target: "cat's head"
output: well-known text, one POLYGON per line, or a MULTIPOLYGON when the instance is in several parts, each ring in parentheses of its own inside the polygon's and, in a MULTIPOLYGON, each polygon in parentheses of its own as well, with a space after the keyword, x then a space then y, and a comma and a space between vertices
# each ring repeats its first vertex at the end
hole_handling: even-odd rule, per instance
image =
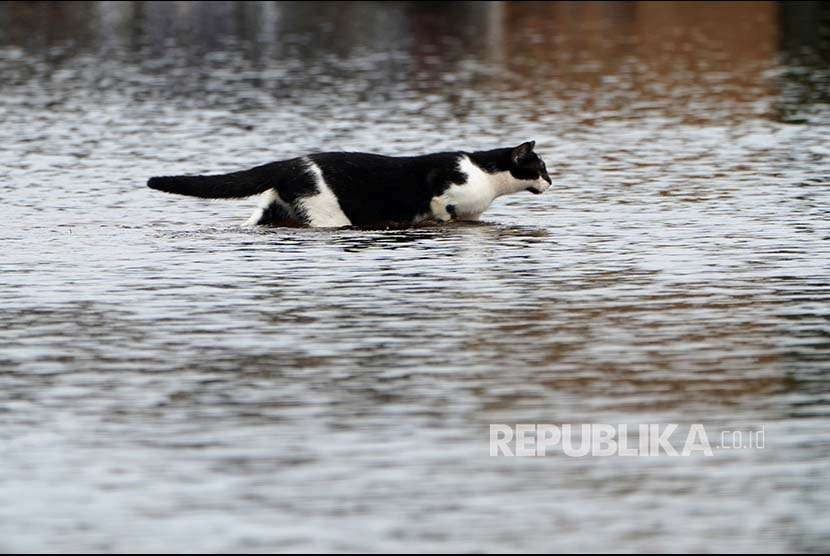
POLYGON ((513 178, 527 183, 526 190, 536 194, 544 193, 553 183, 548 173, 544 162, 534 150, 535 146, 535 141, 528 141, 512 149, 510 153, 510 167, 509 171, 513 178))

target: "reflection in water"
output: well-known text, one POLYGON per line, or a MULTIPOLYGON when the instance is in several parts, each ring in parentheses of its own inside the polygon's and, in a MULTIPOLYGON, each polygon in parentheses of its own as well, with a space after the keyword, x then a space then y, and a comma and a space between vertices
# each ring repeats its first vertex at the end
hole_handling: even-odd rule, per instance
POLYGON ((0 416, 0 489, 13 504, 0 505, 0 549, 15 550, 390 551, 405 546, 422 551, 710 551, 713 543, 733 551, 817 551, 827 546, 825 515, 830 505, 823 431, 827 426, 828 191, 828 9, 826 3, 603 3, 7 2, 0 4, 0 216, 6 224, 0 232, 0 416), (535 138, 556 182, 548 195, 500 199, 480 223, 385 229, 241 229, 252 202, 222 203, 157 195, 142 186, 149 175, 234 169, 315 150, 349 149, 396 153, 485 148, 535 138), (706 423, 712 433, 763 424, 768 444, 765 450, 717 452, 715 458, 546 458, 511 460, 486 457, 489 423, 706 423))
POLYGON ((778 103, 779 116, 781 120, 791 123, 807 123, 820 116, 830 101, 830 10, 830 6, 821 2, 794 2, 781 4, 782 57, 786 63, 781 69, 780 87, 781 91, 778 103))

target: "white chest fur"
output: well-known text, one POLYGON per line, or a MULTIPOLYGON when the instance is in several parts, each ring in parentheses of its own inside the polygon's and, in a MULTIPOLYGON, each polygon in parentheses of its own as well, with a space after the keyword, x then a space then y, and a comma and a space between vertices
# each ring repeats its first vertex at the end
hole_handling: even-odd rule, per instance
POLYGON ((474 163, 466 156, 462 156, 459 161, 459 170, 465 174, 467 178, 463 184, 453 184, 440 196, 434 198, 431 203, 432 212, 438 219, 447 221, 454 217, 463 220, 475 220, 486 210, 497 196, 506 193, 513 179, 509 172, 488 173, 474 163))

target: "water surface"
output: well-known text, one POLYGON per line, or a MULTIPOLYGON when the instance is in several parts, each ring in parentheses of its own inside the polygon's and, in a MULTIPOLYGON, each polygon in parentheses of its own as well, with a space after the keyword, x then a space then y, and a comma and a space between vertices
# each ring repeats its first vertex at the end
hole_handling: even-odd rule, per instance
POLYGON ((830 124, 827 8, 816 3, 685 6, 678 4, 458 4, 80 3, 3 3, 0 7, 0 309, 0 549, 7 551, 821 551, 829 548, 830 325, 830 124), (477 224, 381 230, 242 229, 255 200, 218 202, 162 195, 143 186, 149 175, 233 170, 313 151, 345 149, 398 154, 512 145, 535 138, 555 181, 549 193, 500 198, 477 224), (686 458, 490 458, 489 423, 704 423, 711 432, 764 426, 766 448, 686 458))

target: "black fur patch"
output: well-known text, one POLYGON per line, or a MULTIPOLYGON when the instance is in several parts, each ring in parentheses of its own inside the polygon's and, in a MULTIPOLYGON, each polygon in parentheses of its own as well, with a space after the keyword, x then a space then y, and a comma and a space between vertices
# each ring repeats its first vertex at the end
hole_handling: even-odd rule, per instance
POLYGON ((256 225, 287 226, 300 224, 278 203, 272 203, 268 208, 264 210, 262 215, 256 225))

